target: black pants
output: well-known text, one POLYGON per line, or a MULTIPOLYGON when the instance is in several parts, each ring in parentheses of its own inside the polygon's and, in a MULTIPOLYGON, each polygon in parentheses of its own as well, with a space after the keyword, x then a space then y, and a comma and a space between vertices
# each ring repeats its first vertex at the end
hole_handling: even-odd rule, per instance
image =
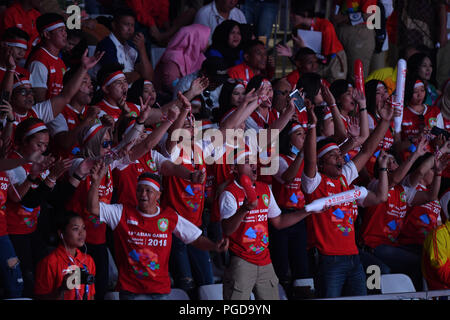
POLYGON ((21 235, 9 235, 15 251, 20 263, 24 284, 23 297, 33 297, 35 272, 38 262, 49 253, 47 247, 38 231, 34 231, 33 233, 21 235))
POLYGON ((93 259, 95 263, 96 268, 95 283, 95 300, 104 300, 104 297, 108 289, 109 268, 109 264, 108 253, 106 244, 101 244, 97 245, 86 243, 87 248, 87 252, 93 259))

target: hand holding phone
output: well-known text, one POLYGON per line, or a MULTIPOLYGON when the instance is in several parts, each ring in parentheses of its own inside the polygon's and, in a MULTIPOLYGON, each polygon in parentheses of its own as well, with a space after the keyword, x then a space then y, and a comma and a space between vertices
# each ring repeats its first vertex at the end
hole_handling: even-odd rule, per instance
POLYGON ((294 90, 294 91, 289 94, 289 96, 291 99, 295 99, 294 102, 294 103, 296 107, 299 112, 303 112, 306 109, 303 97, 300 94, 299 90, 297 89, 294 90))

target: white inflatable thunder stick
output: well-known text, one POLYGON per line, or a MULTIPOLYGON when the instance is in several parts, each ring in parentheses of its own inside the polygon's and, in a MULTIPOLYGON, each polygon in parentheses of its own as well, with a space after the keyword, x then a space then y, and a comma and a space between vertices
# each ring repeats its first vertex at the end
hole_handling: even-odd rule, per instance
POLYGON ((394 117, 394 131, 397 133, 401 131, 401 126, 403 118, 403 106, 404 100, 405 82, 406 78, 407 66, 405 59, 399 59, 397 67, 397 76, 395 96, 394 109, 397 109, 401 111, 401 116, 394 117))
POLYGON ((351 202, 360 198, 363 198, 367 196, 367 189, 355 187, 357 188, 350 190, 327 197, 323 198, 317 199, 310 203, 305 206, 305 210, 308 212, 315 211, 320 211, 326 206, 333 206, 341 204, 347 202, 351 202))

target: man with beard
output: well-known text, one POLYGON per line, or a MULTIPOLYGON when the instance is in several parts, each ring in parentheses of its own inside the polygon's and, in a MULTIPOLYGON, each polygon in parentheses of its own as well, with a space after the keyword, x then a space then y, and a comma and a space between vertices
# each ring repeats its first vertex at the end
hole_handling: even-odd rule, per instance
POLYGON ((38 18, 36 22, 41 41, 38 49, 31 53, 27 62, 27 67, 30 72, 30 79, 35 95, 36 102, 41 102, 57 95, 63 90, 63 77, 67 67, 59 56, 60 51, 67 45, 67 33, 64 18, 58 14, 52 13, 46 13, 38 18))

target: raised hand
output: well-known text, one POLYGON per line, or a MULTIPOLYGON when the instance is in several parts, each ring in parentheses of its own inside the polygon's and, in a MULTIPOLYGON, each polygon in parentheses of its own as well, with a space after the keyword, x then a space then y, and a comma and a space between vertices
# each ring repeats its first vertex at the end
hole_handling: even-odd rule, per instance
POLYGON ((348 123, 348 133, 352 138, 356 138, 360 136, 360 131, 359 118, 357 117, 350 117, 350 121, 348 123))
POLYGON ((314 105, 309 99, 305 99, 304 102, 305 102, 305 106, 307 110, 308 118, 308 124, 314 125, 317 124, 317 117, 314 111, 314 105))
POLYGON ((73 160, 71 159, 60 159, 52 164, 52 165, 49 169, 50 173, 49 173, 48 177, 53 180, 56 180, 65 172, 71 167, 73 160))
POLYGON ((326 85, 322 84, 321 83, 321 88, 322 96, 324 100, 327 104, 329 106, 336 104, 336 102, 335 98, 328 87, 326 85))
POLYGON ((393 118, 394 112, 394 107, 392 103, 386 103, 378 110, 379 116, 380 116, 382 120, 389 121, 393 118))
POLYGON ((89 57, 88 54, 88 50, 86 49, 81 59, 81 63, 82 67, 86 70, 88 70, 94 67, 101 59, 105 53, 106 52, 96 52, 93 56, 89 57))
POLYGON ((2 101, 0 101, 0 113, 4 114, 6 119, 10 121, 10 122, 15 120, 13 109, 11 105, 8 101, 4 100, 2 101))
POLYGON ((378 164, 380 168, 386 168, 389 158, 388 154, 384 151, 386 150, 381 149, 377 159, 378 164))
POLYGON ((30 170, 30 175, 34 178, 36 178, 52 166, 55 161, 55 158, 51 156, 47 156, 43 158, 41 162, 34 162, 31 167, 30 170))
POLYGON ((276 47, 277 55, 281 56, 292 57, 293 53, 290 47, 286 46, 287 45, 278 44, 276 47))
POLYGON ((208 77, 204 76, 197 78, 193 81, 192 82, 190 87, 190 91, 194 97, 201 94, 209 85, 209 81, 208 77))
POLYGON ((355 88, 353 91, 352 96, 353 100, 362 108, 365 108, 366 106, 366 98, 363 92, 358 89, 355 88))
POLYGON ((294 35, 292 35, 292 39, 293 41, 295 46, 299 48, 305 47, 305 45, 304 41, 300 36, 292 34, 294 35))
POLYGON ((428 151, 427 146, 428 148, 428 140, 425 135, 422 135, 419 140, 418 145, 415 152, 420 156, 424 155, 428 151))
POLYGON ((145 102, 145 103, 143 102, 142 97, 139 97, 141 109, 140 107, 140 113, 137 119, 138 122, 141 123, 145 122, 149 117, 151 113, 152 109, 150 105, 149 104, 151 97, 150 95, 145 102))
POLYGON ((143 34, 144 33, 139 32, 133 37, 132 42, 137 46, 135 47, 139 50, 144 50, 146 49, 145 44, 145 38, 143 34))
POLYGON ((91 180, 93 184, 99 185, 101 181, 106 174, 108 167, 103 161, 97 161, 92 168, 91 167, 90 174, 91 180))
POLYGON ((178 92, 177 99, 178 97, 178 101, 184 109, 186 109, 191 110, 192 108, 190 101, 180 92, 178 92))

